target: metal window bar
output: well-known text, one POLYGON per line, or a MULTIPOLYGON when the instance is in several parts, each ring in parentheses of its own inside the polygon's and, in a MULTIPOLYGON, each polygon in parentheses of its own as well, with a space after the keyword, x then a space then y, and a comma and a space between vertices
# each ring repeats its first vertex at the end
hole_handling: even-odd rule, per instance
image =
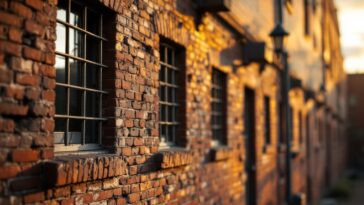
POLYGON ((172 46, 161 42, 160 50, 161 58, 160 66, 161 64, 160 73, 160 85, 159 89, 160 103, 159 107, 160 111, 160 118, 159 127, 161 135, 161 143, 167 145, 171 145, 175 144, 176 140, 177 129, 179 124, 177 116, 179 105, 177 98, 177 93, 179 89, 179 86, 177 81, 177 77, 180 70, 176 65, 176 49, 172 46))
POLYGON ((225 81, 225 74, 215 68, 212 69, 211 88, 211 123, 210 123, 212 131, 212 138, 214 142, 218 144, 222 144, 224 140, 224 127, 223 123, 225 123, 224 120, 224 99, 225 85, 224 87, 225 81))
MULTIPOLYGON (((66 114, 58 114, 56 109, 55 121, 65 120, 65 127, 55 132, 63 132, 64 140, 64 145, 70 145, 71 143, 69 139, 70 129, 70 120, 82 120, 81 137, 82 137, 80 145, 91 144, 101 144, 102 122, 107 119, 102 117, 102 95, 107 94, 107 92, 102 90, 102 69, 108 66, 103 65, 102 58, 103 42, 108 41, 103 36, 103 30, 102 26, 103 18, 101 13, 97 12, 100 16, 100 19, 98 27, 100 35, 93 34, 87 30, 87 11, 90 10, 97 11, 81 4, 77 6, 82 6, 82 28, 70 24, 70 19, 72 0, 67 0, 66 13, 66 22, 57 19, 57 22, 65 26, 65 41, 61 43, 65 44, 65 54, 56 50, 56 55, 64 57, 65 61, 65 65, 66 83, 56 82, 56 86, 66 88, 66 114), (71 90, 78 90, 82 92, 81 97, 82 108, 81 115, 71 115, 71 90), (79 86, 71 84, 71 66, 70 59, 76 60, 81 63, 82 70, 80 78, 82 81, 82 86, 79 86), (89 44, 87 44, 87 38, 93 38, 100 43, 99 50, 99 56, 98 63, 87 59, 87 53, 89 44), (83 41, 80 45, 76 45, 79 53, 75 56, 70 54, 70 49, 69 45, 70 37, 70 28, 77 30, 80 36, 83 41), (86 87, 87 77, 89 71, 91 73, 90 69, 97 69, 96 72, 99 70, 97 89, 90 88, 86 87), (96 107, 91 107, 91 113, 98 113, 97 116, 88 116, 87 109, 87 95, 93 96, 94 94, 98 99, 98 111, 92 110, 96 107), (86 136, 87 124, 87 123, 96 122, 98 129, 96 141, 93 141, 92 136, 86 136), (96 66, 93 68, 87 68, 87 64, 96 66), (87 143, 86 139, 91 137, 89 140, 93 143, 87 143)), ((63 103, 63 99, 56 99, 56 103, 63 103)), ((79 38, 76 35, 73 39, 79 38)), ((92 146, 94 150, 96 146, 92 146)), ((97 73, 93 74, 97 76, 97 73)), ((93 100, 95 100, 94 96, 93 100)))

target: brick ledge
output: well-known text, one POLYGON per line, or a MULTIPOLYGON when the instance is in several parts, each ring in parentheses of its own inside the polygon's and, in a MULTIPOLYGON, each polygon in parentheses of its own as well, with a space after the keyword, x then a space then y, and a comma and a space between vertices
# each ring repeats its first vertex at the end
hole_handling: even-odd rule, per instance
POLYGON ((94 155, 74 156, 64 156, 56 157, 53 161, 44 162, 44 170, 43 174, 45 174, 46 184, 48 187, 61 186, 70 184, 90 181, 95 180, 108 178, 125 174, 127 169, 126 164, 122 158, 114 154, 104 154, 96 156, 94 155))
POLYGON ((161 168, 164 169, 173 168, 187 165, 192 163, 193 161, 193 152, 190 150, 183 148, 170 148, 172 149, 162 150, 159 153, 160 156, 161 154, 161 168))

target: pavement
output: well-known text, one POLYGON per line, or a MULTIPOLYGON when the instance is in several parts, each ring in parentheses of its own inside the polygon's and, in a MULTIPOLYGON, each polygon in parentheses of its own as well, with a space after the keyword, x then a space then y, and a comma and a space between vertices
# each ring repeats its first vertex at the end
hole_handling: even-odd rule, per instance
POLYGON ((351 196, 347 201, 343 201, 338 204, 339 205, 364 205, 364 178, 362 175, 358 180, 354 181, 353 191, 352 192, 351 196))
POLYGON ((321 205, 364 205, 364 175, 362 174, 358 179, 353 182, 353 187, 351 193, 350 198, 345 200, 338 200, 330 198, 323 199, 320 204, 321 205))

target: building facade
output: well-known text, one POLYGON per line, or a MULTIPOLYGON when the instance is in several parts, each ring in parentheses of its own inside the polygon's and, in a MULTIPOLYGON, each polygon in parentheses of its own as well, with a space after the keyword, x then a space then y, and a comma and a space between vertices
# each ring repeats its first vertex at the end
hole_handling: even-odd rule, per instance
POLYGON ((289 119, 292 125, 291 156, 292 194, 303 197, 311 204, 316 204, 322 195, 338 178, 345 167, 345 86, 346 76, 343 70, 336 11, 332 1, 284 0, 284 26, 290 33, 287 43, 291 81, 289 93, 291 116, 285 120, 282 93, 282 65, 274 54, 274 48, 269 34, 278 21, 278 1, 268 0, 195 1, 191 0, 24 0, 5 0, 0 3, 0 204, 240 204, 279 205, 285 203, 287 174, 284 123, 289 119))

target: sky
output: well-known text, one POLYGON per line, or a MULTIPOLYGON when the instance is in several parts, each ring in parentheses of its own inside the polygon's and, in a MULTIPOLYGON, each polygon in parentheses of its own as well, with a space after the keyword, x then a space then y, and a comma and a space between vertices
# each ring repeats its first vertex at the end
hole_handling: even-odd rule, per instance
POLYGON ((364 0, 335 0, 337 5, 339 21, 340 25, 341 37, 342 50, 345 58, 344 65, 345 68, 348 73, 353 73, 364 72, 364 0))

